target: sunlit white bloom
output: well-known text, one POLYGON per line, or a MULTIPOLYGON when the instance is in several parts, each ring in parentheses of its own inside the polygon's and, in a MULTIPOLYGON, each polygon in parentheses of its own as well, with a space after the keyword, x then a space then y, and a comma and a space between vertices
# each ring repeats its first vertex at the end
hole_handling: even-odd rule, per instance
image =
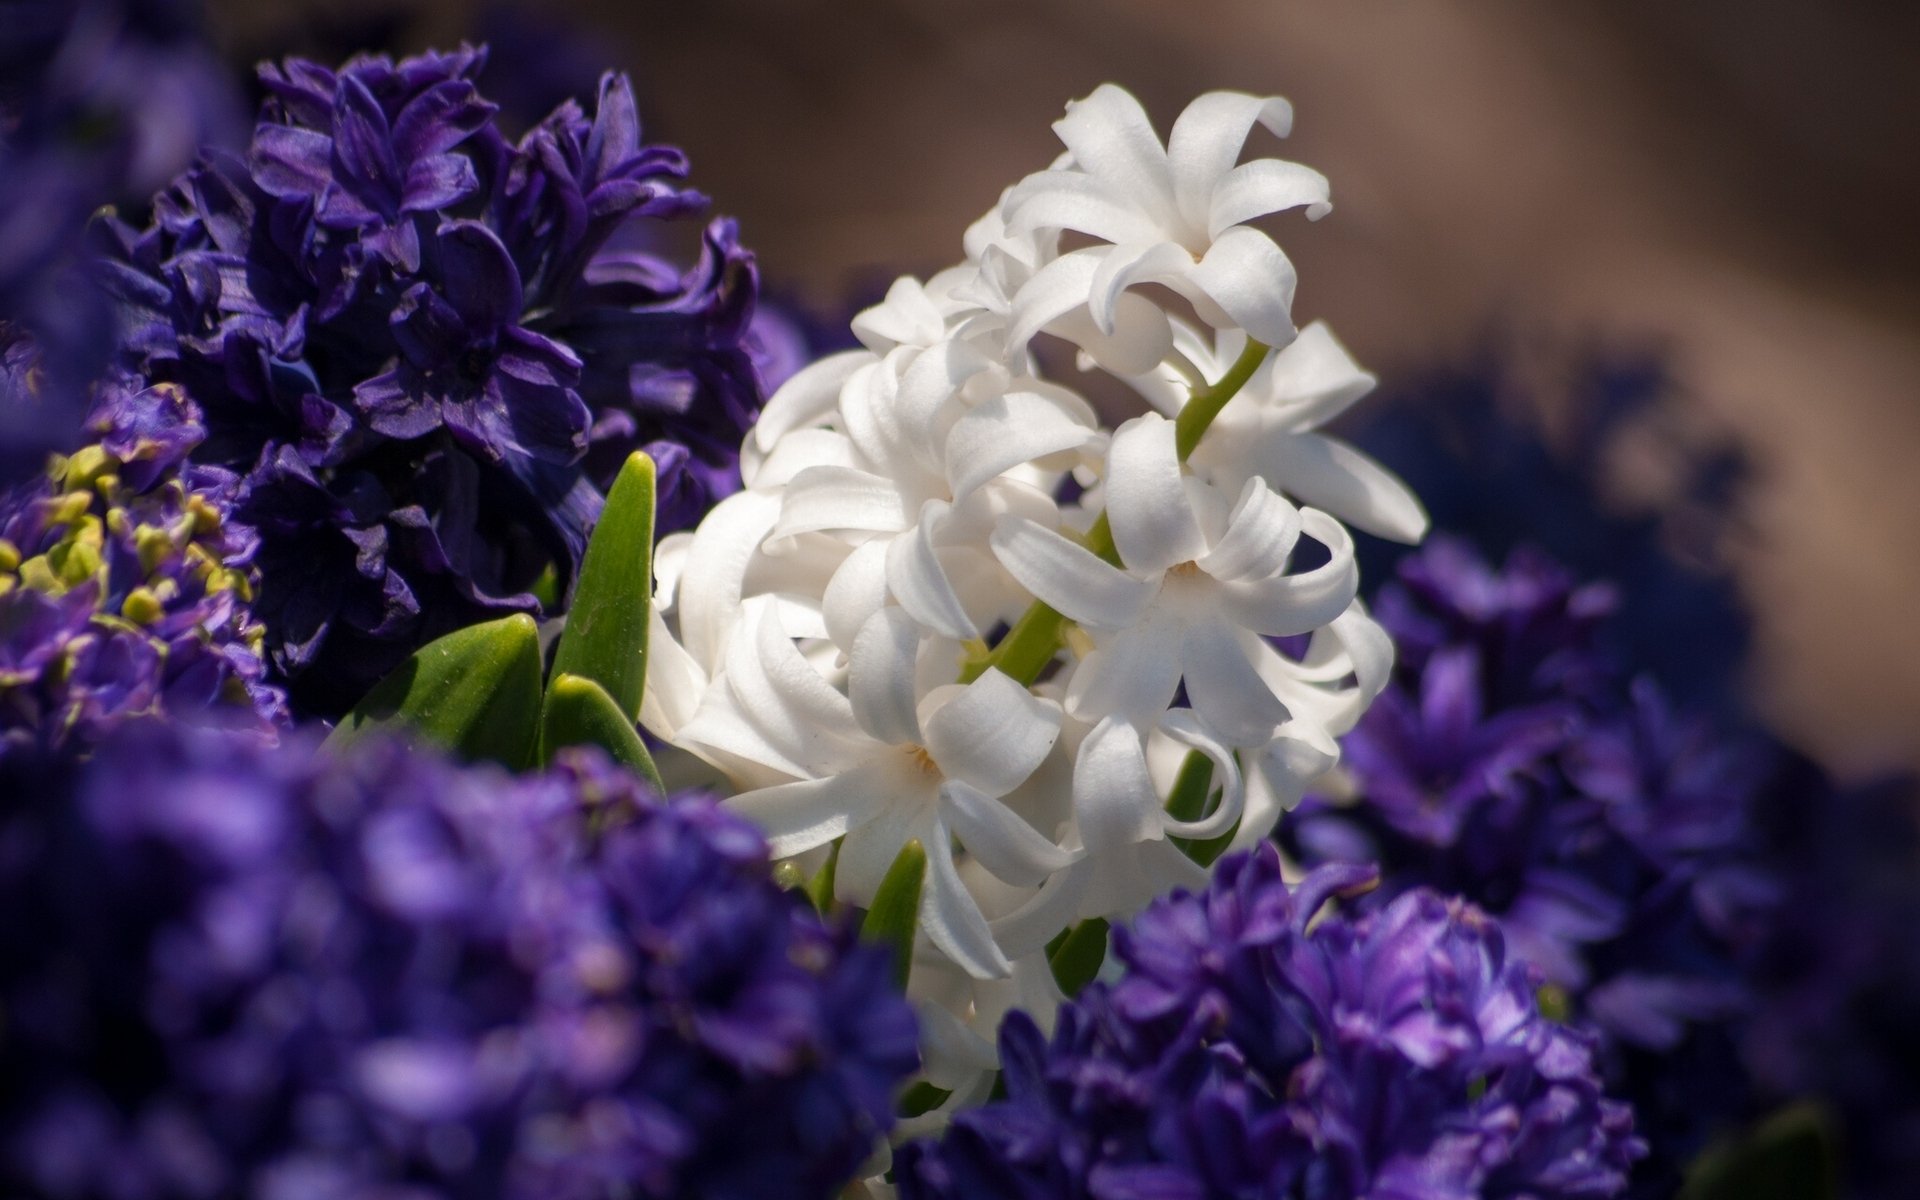
MULTIPOLYGON (((1250 478, 1259 477, 1297 502, 1317 508, 1362 531, 1406 543, 1419 542, 1429 523, 1420 503, 1397 477, 1348 443, 1316 431, 1371 392, 1378 381, 1356 363, 1323 322, 1313 322, 1279 353, 1269 356, 1216 419, 1188 462, 1193 471, 1234 493, 1250 478)), ((1183 322, 1174 323, 1175 357, 1154 372, 1128 380, 1158 411, 1173 417, 1187 403, 1194 385, 1217 382, 1244 351, 1247 335, 1235 329, 1203 334, 1183 322)))
POLYGON ((927 850, 930 869, 922 896, 921 927, 932 944, 976 976, 1006 976, 1012 965, 994 943, 983 915, 959 878, 954 855, 961 850, 1002 881, 1034 888, 1074 859, 1002 802, 1045 760, 1059 733, 1060 709, 993 670, 968 685, 946 684, 924 692, 919 685, 928 656, 920 630, 903 610, 891 607, 873 615, 855 641, 844 695, 796 647, 773 605, 758 601, 746 609, 758 628, 730 645, 724 670, 694 718, 680 730, 680 742, 732 759, 745 759, 788 774, 793 782, 748 790, 727 803, 764 829, 775 857, 792 857, 841 838, 835 886, 842 901, 869 904, 885 872, 909 840, 918 839, 927 850))
POLYGON ((1026 286, 1048 295, 1047 308, 1061 303, 1047 286, 1054 275, 1084 269, 1087 289, 1080 294, 1100 331, 1114 330, 1121 296, 1131 287, 1161 283, 1187 299, 1201 318, 1217 328, 1239 328, 1268 345, 1283 346, 1295 335, 1290 313, 1295 281, 1293 265, 1270 237, 1241 223, 1300 206, 1314 219, 1330 210, 1326 178, 1307 167, 1271 158, 1235 165, 1245 140, 1256 123, 1283 137, 1291 126, 1291 109, 1284 100, 1227 92, 1206 93, 1187 106, 1164 146, 1137 99, 1116 85, 1103 84, 1053 124, 1068 152, 1065 163, 1027 177, 1009 192, 1002 209, 1011 234, 1070 229, 1108 244, 1072 251, 1047 266, 1026 286))
POLYGON ((1260 662, 1279 654, 1265 638, 1305 634, 1330 623, 1352 603, 1358 584, 1351 540, 1339 523, 1318 510, 1296 508, 1259 479, 1249 479, 1236 499, 1184 472, 1176 452, 1174 423, 1156 413, 1127 422, 1113 435, 1105 481, 1107 511, 1123 568, 1107 563, 1076 542, 1035 521, 1016 516, 1001 519, 992 547, 1011 575, 1036 596, 1089 631, 1095 648, 1074 668, 1067 692, 1067 708, 1085 720, 1118 714, 1145 729, 1165 711, 1183 680, 1193 708, 1207 725, 1236 746, 1260 746, 1291 713, 1262 676, 1260 662), (1302 535, 1326 547, 1327 562, 1306 572, 1289 570, 1302 535))

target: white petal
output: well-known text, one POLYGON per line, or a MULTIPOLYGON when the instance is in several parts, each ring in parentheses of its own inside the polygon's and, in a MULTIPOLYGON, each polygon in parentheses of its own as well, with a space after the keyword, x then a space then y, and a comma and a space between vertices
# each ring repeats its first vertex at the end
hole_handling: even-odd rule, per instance
POLYGON ((1129 570, 1153 573, 1195 558, 1207 551, 1205 540, 1188 500, 1176 444, 1176 423, 1153 412, 1129 420, 1112 435, 1106 479, 1106 502, 1116 548, 1129 570))
POLYGON ((778 440, 791 431, 816 425, 827 419, 836 407, 840 390, 856 369, 876 360, 871 351, 857 350, 837 353, 803 367, 778 388, 762 410, 754 426, 752 439, 762 452, 771 452, 778 440))
POLYGON ((1094 628, 1121 629, 1135 624, 1157 592, 1157 584, 1134 578, 1058 534, 1024 518, 1009 516, 998 521, 990 541, 996 556, 1014 578, 1033 595, 1074 620, 1094 628))
POLYGON ((1129 197, 1162 223, 1170 223, 1175 214, 1167 154, 1138 99, 1118 85, 1103 83, 1085 99, 1069 102, 1065 115, 1053 125, 1078 167, 1103 181, 1114 194, 1129 197))
POLYGON ((1218 621, 1195 621, 1189 628, 1180 653, 1187 694, 1196 713, 1234 746, 1262 745, 1276 727, 1290 715, 1285 705, 1277 699, 1243 653, 1232 629, 1218 621))
POLYGON ((897 485, 889 479, 860 470, 841 467, 819 466, 805 469, 792 480, 782 494, 780 515, 770 534, 770 539, 784 539, 815 531, 897 532, 911 527, 912 516, 897 485))
POLYGON ((1175 697, 1180 678, 1179 635, 1157 621, 1125 628, 1107 638, 1075 668, 1067 686, 1066 705, 1076 718, 1093 722, 1115 714, 1142 726, 1153 721, 1175 697))
POLYGON ((1089 887, 1081 900, 1081 915, 1120 920, 1130 919, 1154 899, 1178 889, 1197 891, 1206 886, 1207 872, 1169 841, 1162 839, 1129 845, 1101 868, 1090 871, 1089 887))
POLYGON ((1275 159, 1258 159, 1235 168, 1216 184, 1211 196, 1207 216, 1208 235, 1217 240, 1226 229, 1269 214, 1305 206, 1308 218, 1317 220, 1331 210, 1328 180, 1320 172, 1296 163, 1275 159))
POLYGON ((692 718, 709 684, 706 673, 670 632, 657 605, 649 610, 649 636, 640 724, 656 736, 670 742, 676 741, 679 730, 692 718))
POLYGON ((1244 808, 1245 792, 1239 765, 1231 749, 1216 738, 1211 730, 1188 709, 1174 709, 1167 712, 1159 723, 1159 729, 1174 740, 1207 756, 1213 763, 1212 785, 1220 789, 1221 796, 1213 811, 1194 821, 1184 822, 1166 819, 1163 826, 1170 835, 1205 840, 1228 832, 1240 818, 1244 808))
POLYGON ((1296 432, 1312 429, 1340 414, 1374 389, 1378 379, 1360 367, 1323 321, 1314 321, 1302 329, 1295 340, 1270 358, 1265 370, 1262 394, 1278 407, 1283 426, 1296 432))
POLYGON ((1290 636, 1309 632, 1331 622, 1344 611, 1357 593, 1358 579, 1351 537, 1337 521, 1315 509, 1303 509, 1303 531, 1328 547, 1331 557, 1326 564, 1301 574, 1276 576, 1266 579, 1219 584, 1220 592, 1236 620, 1247 629, 1270 636, 1290 636))
POLYGON ((1255 756, 1254 765, 1282 810, 1291 810, 1314 782, 1338 764, 1339 748, 1325 732, 1308 723, 1286 728, 1255 756))
POLYGON ((1292 110, 1287 101, 1278 97, 1259 97, 1236 92, 1219 91, 1202 94, 1190 103, 1171 128, 1167 150, 1173 182, 1184 220, 1192 227, 1204 227, 1214 186, 1233 168, 1252 126, 1258 122, 1279 137, 1286 137, 1291 130, 1292 110))
POLYGON ((1042 949, 1078 918, 1090 877, 1104 865, 1083 860, 1053 877, 1022 907, 991 923, 991 928, 997 942, 1010 957, 1019 958, 1042 949))
POLYGON ((896 796, 899 768, 891 762, 874 761, 839 775, 743 792, 724 801, 724 806, 757 825, 765 833, 772 858, 787 858, 825 844, 867 823, 896 796))
POLYGON ((1035 771, 1058 738, 1062 716, 1057 705, 1036 696, 997 669, 990 669, 924 718, 925 747, 945 775, 963 780, 995 797, 1010 793, 1035 771))
POLYGON ((842 561, 825 588, 821 602, 822 613, 828 635, 842 651, 850 652, 860 631, 871 616, 882 608, 886 601, 886 558, 891 539, 880 538, 856 546, 842 561))
POLYGON ((972 407, 948 432, 945 448, 945 470, 957 502, 991 479, 1016 466, 1055 454, 1096 444, 1100 438, 1094 416, 1081 401, 1077 407, 1059 396, 1023 390, 994 396, 972 407))
POLYGON ((896 746, 920 743, 915 682, 917 656, 922 640, 920 627, 903 609, 885 608, 872 615, 855 639, 850 658, 848 691, 853 711, 862 728, 879 741, 896 746))
POLYGON ((1363 531, 1406 544, 1419 543, 1429 526, 1427 513, 1408 487, 1374 460, 1342 441, 1319 434, 1268 434, 1248 449, 1248 456, 1268 478, 1306 504, 1319 508, 1363 531))
POLYGON ((1143 296, 1127 292, 1119 296, 1113 313, 1111 333, 1102 332, 1084 306, 1075 307, 1044 325, 1044 331, 1081 347, 1101 369, 1118 376, 1136 376, 1150 371, 1167 357, 1172 348, 1171 324, 1165 310, 1143 296))
POLYGON ((1072 230, 1110 242, 1149 240, 1164 235, 1158 223, 1131 201, 1132 197, 1116 196, 1103 181, 1077 171, 1049 170, 1028 175, 1008 193, 1004 208, 1010 233, 1021 236, 1055 230, 1072 230))
POLYGON ((927 628, 962 641, 978 638, 980 634, 967 614, 936 553, 933 537, 950 506, 944 501, 928 499, 922 507, 916 527, 893 539, 888 547, 886 565, 889 592, 908 613, 927 628))
POLYGON ((1209 575, 1221 580, 1266 578, 1283 569, 1300 535, 1303 520, 1298 510, 1257 476, 1248 479, 1229 517, 1227 531, 1197 563, 1209 575))
POLYGON ((767 491, 781 489, 803 470, 815 466, 858 467, 860 461, 854 446, 845 434, 835 430, 804 428, 786 433, 755 465, 750 477, 743 476, 748 486, 767 491))
POLYGON ((946 843, 934 840, 938 778, 921 770, 907 754, 891 751, 899 755, 895 761, 903 768, 893 800, 866 823, 850 831, 842 842, 835 873, 835 895, 840 902, 862 907, 869 906, 886 873, 908 840, 919 839, 931 858, 946 843))
POLYGON ((728 638, 739 618, 745 574, 759 547, 778 519, 782 502, 775 496, 743 490, 723 500, 705 516, 689 546, 676 592, 676 606, 683 644, 694 660, 710 673, 718 670, 728 638))
POLYGON ((871 741, 859 733, 850 702, 818 675, 780 626, 777 611, 765 597, 749 601, 744 618, 753 634, 732 637, 726 656, 725 689, 711 689, 698 714, 681 730, 681 740, 720 749, 801 777, 820 777, 846 768, 850 761, 871 752, 871 741))
POLYGON ((1097 329, 1109 336, 1115 332, 1116 306, 1121 295, 1129 288, 1138 284, 1181 278, 1196 266, 1194 256, 1175 242, 1160 240, 1153 242, 1136 242, 1115 246, 1105 254, 1090 283, 1088 308, 1097 329))
POLYGON ((929 345, 944 333, 944 318, 919 281, 909 277, 901 277, 892 284, 882 303, 858 313, 851 322, 852 333, 871 349, 883 353, 898 345, 929 345))
POLYGON ((958 780, 949 779, 942 787, 942 811, 961 843, 988 871, 1005 882, 1024 887, 1038 887, 1058 871, 1073 863, 1077 856, 1053 843, 1000 801, 958 780))
POLYGON ((930 942, 970 974, 980 979, 1005 978, 1012 974, 1012 964, 997 945, 988 924, 959 877, 948 847, 950 834, 944 822, 936 819, 928 851, 928 873, 920 907, 921 928, 930 942))
POLYGON ((1093 278, 1109 248, 1095 247, 1072 251, 1048 263, 1023 284, 1013 298, 1010 324, 1007 334, 1009 345, 1017 352, 1041 330, 1066 314, 1086 306, 1090 298, 1093 278))
POLYGON ((1289 312, 1297 278, 1292 264, 1267 235, 1249 227, 1235 226, 1217 238, 1188 278, 1236 325, 1261 342, 1274 347, 1286 346, 1296 334, 1289 312))
POLYGON ((970 1029, 942 1005, 923 1001, 913 1005, 918 1022, 923 1069, 927 1081, 937 1087, 953 1090, 982 1072, 997 1072, 1000 1060, 993 1044, 970 1029))
POLYGON ((962 342, 946 340, 919 354, 902 375, 897 400, 902 428, 916 449, 925 457, 932 454, 939 413, 970 379, 996 366, 978 351, 962 342))
POLYGON ((1115 716, 1102 720, 1082 741, 1075 762, 1073 793, 1076 821, 1085 849, 1094 860, 1138 842, 1161 837, 1164 818, 1163 806, 1149 774, 1141 735, 1133 725, 1115 716))

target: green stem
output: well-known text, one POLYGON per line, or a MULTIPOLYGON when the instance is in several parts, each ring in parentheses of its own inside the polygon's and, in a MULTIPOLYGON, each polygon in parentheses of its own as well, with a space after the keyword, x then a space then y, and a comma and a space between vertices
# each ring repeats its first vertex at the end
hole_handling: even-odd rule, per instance
MULTIPOLYGON (((971 683, 993 667, 1025 686, 1032 686, 1058 649, 1070 619, 1037 599, 990 652, 970 657, 963 663, 958 682, 971 683)), ((1270 347, 1250 338, 1244 351, 1217 383, 1195 390, 1176 418, 1176 445, 1181 462, 1185 462, 1226 403, 1234 397, 1265 359, 1270 347)), ((1108 514, 1103 510, 1082 540, 1087 549, 1111 565, 1123 566, 1112 535, 1108 514)))

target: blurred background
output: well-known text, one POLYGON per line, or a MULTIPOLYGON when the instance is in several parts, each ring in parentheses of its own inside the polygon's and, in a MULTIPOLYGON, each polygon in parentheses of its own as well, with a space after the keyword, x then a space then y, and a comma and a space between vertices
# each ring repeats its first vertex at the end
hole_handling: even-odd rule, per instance
MULTIPOLYGON (((1920 762, 1920 123, 1920 8, 1887 0, 1627 0, 1287 3, 1264 0, 547 0, 526 6, 468 0, 212 0, 212 28, 235 63, 296 52, 334 60, 369 44, 404 51, 466 38, 494 44, 494 96, 532 119, 612 65, 633 73, 650 139, 676 142, 692 155, 694 179, 758 252, 769 294, 833 322, 901 272, 927 273, 960 257, 959 234, 1008 184, 1056 154, 1049 125, 1067 100, 1111 79, 1139 94, 1163 129, 1195 93, 1225 87, 1290 97, 1297 129, 1283 151, 1333 179, 1334 215, 1273 227, 1300 270, 1297 319, 1324 318, 1382 380, 1388 408, 1458 403, 1463 387, 1532 427, 1568 473, 1591 482, 1619 516, 1657 525, 1676 559, 1729 584, 1752 617, 1750 664, 1738 697, 1794 742, 1850 775, 1920 762), (1582 407, 1607 401, 1595 367, 1655 372, 1658 416, 1602 443, 1582 407), (1694 522, 1687 478, 1703 458, 1741 463, 1728 503, 1694 522)), ((1463 445, 1459 468, 1473 476, 1508 470, 1509 445, 1463 445)), ((1553 547, 1586 571, 1607 547, 1553 547)), ((1523 531, 1536 515, 1509 495, 1506 519, 1523 531)), ((1712 640, 1717 631, 1680 626, 1672 641, 1712 640)))

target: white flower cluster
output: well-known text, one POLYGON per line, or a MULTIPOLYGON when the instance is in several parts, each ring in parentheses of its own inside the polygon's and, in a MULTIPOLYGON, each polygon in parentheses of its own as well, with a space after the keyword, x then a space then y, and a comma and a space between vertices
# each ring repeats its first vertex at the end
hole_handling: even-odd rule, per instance
POLYGON ((852 326, 864 348, 826 358, 798 374, 774 395, 742 453, 746 489, 720 504, 695 532, 666 539, 657 556, 660 591, 643 722, 657 735, 718 767, 740 791, 729 803, 765 828, 775 852, 815 871, 831 856, 838 899, 865 906, 903 846, 916 838, 929 854, 911 988, 923 1019, 929 1080, 964 1100, 994 1066, 993 1030, 1009 1004, 1049 1015, 1057 996, 1045 956, 1049 942, 1081 920, 1128 916, 1158 893, 1204 882, 1204 868, 1183 848, 1206 838, 1253 844, 1338 756, 1337 744, 1385 681, 1392 646, 1359 601, 1349 526, 1394 539, 1418 540, 1426 517, 1402 484, 1351 447, 1315 431, 1374 385, 1322 325, 1292 325, 1293 267, 1270 237, 1244 222, 1294 208, 1316 218, 1330 208, 1324 177, 1274 158, 1237 163, 1255 124, 1285 136, 1291 116, 1285 101, 1225 92, 1202 95, 1181 115, 1164 146, 1134 96, 1110 84, 1071 105, 1055 127, 1068 149, 1052 167, 1023 179, 965 235, 966 261, 923 283, 903 278, 852 326), (1032 344, 1043 334, 1075 347, 1082 370, 1098 368, 1132 386, 1150 410, 1108 431, 1076 390, 1040 375, 1032 344), (1211 764, 1210 802, 1201 812, 1169 813, 1168 789, 1190 754, 1211 764))

